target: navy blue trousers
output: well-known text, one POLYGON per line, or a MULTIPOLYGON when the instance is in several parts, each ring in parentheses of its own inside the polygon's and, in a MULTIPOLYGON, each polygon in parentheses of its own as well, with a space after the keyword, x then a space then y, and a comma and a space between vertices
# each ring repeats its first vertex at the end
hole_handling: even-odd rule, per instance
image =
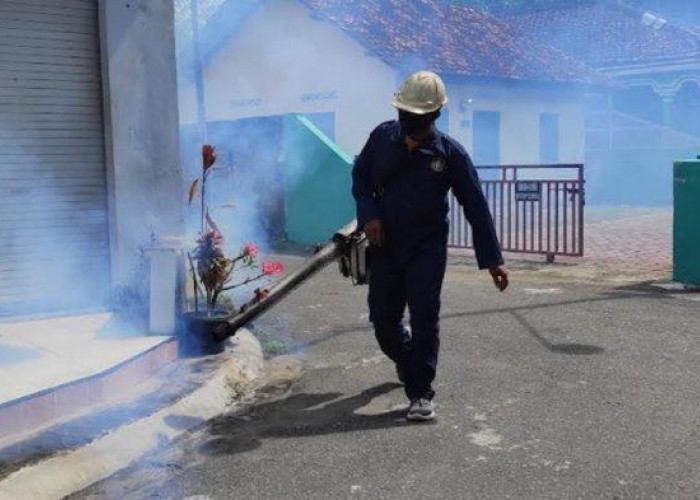
POLYGON ((435 378, 440 344, 439 329, 440 295, 446 267, 447 248, 444 237, 426 241, 407 253, 405 246, 399 246, 397 241, 379 248, 371 247, 371 270, 368 299, 370 311, 370 320, 374 326, 376 338, 383 353, 402 368, 405 376, 405 390, 409 399, 422 398, 432 399, 435 393, 431 385, 435 378), (406 305, 410 313, 411 341, 408 345, 403 321, 406 305))

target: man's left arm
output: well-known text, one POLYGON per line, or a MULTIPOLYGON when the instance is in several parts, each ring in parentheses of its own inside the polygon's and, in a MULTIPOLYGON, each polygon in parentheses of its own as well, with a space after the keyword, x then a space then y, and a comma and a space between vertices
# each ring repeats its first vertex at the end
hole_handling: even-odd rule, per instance
POLYGON ((460 147, 453 147, 448 159, 448 172, 450 176, 450 184, 454 194, 464 211, 465 216, 472 228, 474 247, 478 265, 480 269, 488 269, 498 289, 504 291, 508 285, 508 274, 505 268, 500 246, 489 207, 480 185, 478 174, 467 152, 460 147))

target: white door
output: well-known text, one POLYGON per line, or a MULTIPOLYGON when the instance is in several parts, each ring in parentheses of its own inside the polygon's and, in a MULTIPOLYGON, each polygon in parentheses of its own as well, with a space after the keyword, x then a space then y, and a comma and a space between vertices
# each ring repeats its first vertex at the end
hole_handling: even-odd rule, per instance
POLYGON ((106 182, 99 49, 97 0, 0 0, 0 316, 19 313, 88 309, 103 306, 109 287, 109 255, 106 182))

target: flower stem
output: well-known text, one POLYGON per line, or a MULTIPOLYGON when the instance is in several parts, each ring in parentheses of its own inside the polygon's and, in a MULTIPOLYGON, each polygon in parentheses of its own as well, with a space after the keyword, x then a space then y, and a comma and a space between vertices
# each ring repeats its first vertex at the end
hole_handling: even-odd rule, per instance
POLYGON ((193 259, 190 253, 187 251, 187 256, 190 264, 193 282, 194 298, 195 312, 199 312, 199 294, 201 293, 197 279, 196 275, 196 271, 193 259))
POLYGON ((204 234, 205 232, 205 209, 206 205, 205 201, 206 193, 205 184, 206 180, 206 176, 204 173, 202 179, 202 184, 201 207, 201 233, 204 234))
POLYGON ((238 284, 232 285, 222 288, 222 291, 226 291, 237 288, 258 280, 267 275, 263 273, 261 273, 261 274, 255 277, 249 278, 238 284))

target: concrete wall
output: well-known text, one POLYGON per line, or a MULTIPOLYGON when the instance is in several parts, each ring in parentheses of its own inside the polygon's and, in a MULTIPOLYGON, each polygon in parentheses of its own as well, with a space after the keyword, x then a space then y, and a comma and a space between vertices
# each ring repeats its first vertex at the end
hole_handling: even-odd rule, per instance
POLYGON ((148 245, 152 230, 158 237, 181 236, 183 231, 184 184, 180 167, 178 140, 178 109, 172 0, 134 0, 126 1, 100 0, 100 15, 108 173, 112 253, 113 282, 117 285, 129 285, 145 281, 147 276, 136 272, 143 246, 148 245))
MULTIPOLYGON (((361 45, 330 23, 312 18, 311 12, 298 2, 287 0, 269 0, 249 18, 235 38, 221 50, 205 70, 205 82, 207 121, 232 120, 246 117, 280 115, 299 113, 336 112, 336 141, 348 154, 357 154, 366 140, 368 133, 379 123, 395 116, 391 101, 396 85, 395 71, 377 58, 367 53, 361 45)), ((180 93, 181 116, 184 123, 196 123, 194 91, 191 85, 180 93)))

